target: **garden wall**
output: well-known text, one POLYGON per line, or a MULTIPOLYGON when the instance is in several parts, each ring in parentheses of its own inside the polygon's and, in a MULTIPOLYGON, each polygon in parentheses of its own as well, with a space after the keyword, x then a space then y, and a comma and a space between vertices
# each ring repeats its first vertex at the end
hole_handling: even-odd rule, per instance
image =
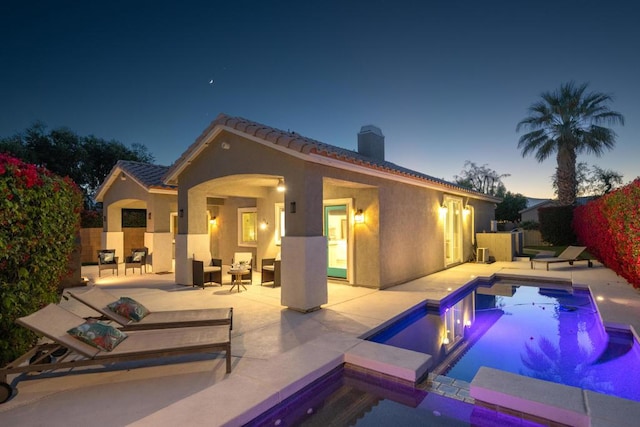
MULTIPOLYGON (((101 249, 102 228, 83 228, 80 230, 81 260, 81 264, 97 263, 97 251, 101 249)), ((130 228, 123 228, 124 236, 124 254, 128 256, 133 248, 144 247, 144 239, 145 227, 134 227, 130 228)), ((121 263, 125 259, 121 257, 121 263)))

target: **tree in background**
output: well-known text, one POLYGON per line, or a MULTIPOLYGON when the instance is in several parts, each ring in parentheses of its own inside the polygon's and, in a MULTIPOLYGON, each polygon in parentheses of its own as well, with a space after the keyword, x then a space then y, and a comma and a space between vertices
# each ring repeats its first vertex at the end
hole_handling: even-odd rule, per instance
POLYGON ((66 127, 57 128, 47 132, 46 126, 42 122, 37 122, 22 132, 10 137, 0 139, 0 153, 6 152, 29 163, 44 167, 59 176, 67 176, 75 182, 83 191, 86 208, 93 207, 93 197, 97 188, 106 177, 118 160, 128 160, 144 162, 153 162, 154 158, 143 144, 134 144, 129 148, 119 141, 113 140, 108 141, 91 135, 82 137, 66 127))
POLYGON ((500 174, 489 168, 487 164, 479 166, 475 163, 467 160, 464 165, 464 169, 459 176, 455 174, 454 179, 455 183, 466 188, 486 194, 500 197, 505 194, 506 189, 501 179, 510 176, 510 174, 500 174))
MULTIPOLYGON (((590 168, 588 164, 584 162, 579 162, 576 166, 576 180, 577 196, 590 196, 599 197, 610 192, 623 184, 623 175, 611 169, 603 169, 596 165, 590 168)), ((555 173, 552 177, 552 184, 555 194, 558 194, 557 177, 555 173)))
POLYGON ((507 191, 502 197, 502 203, 498 204, 495 210, 495 219, 501 221, 520 222, 520 211, 527 207, 527 198, 521 194, 515 194, 507 191))
POLYGON ((620 113, 610 110, 607 104, 613 100, 612 95, 596 92, 586 93, 588 83, 577 86, 572 82, 561 85, 559 89, 553 92, 545 92, 541 94, 542 100, 531 105, 528 110, 529 116, 519 122, 516 128, 517 133, 522 129, 530 131, 520 137, 518 147, 522 152, 523 157, 534 153, 538 162, 542 162, 555 153, 557 162, 556 177, 559 201, 563 205, 574 205, 577 193, 576 166, 577 155, 582 153, 600 155, 607 149, 614 148, 616 135, 614 131, 601 125, 624 124, 624 118, 620 113))

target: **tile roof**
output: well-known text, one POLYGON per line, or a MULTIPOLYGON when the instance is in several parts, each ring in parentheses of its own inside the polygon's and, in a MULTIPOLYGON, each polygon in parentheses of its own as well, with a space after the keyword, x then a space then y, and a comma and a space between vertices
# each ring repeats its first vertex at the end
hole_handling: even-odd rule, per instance
POLYGON ((216 126, 225 126, 249 135, 288 149, 305 154, 313 154, 399 176, 411 178, 432 183, 445 188, 498 201, 501 199, 461 187, 454 183, 402 167, 391 162, 380 160, 365 156, 355 151, 324 143, 301 135, 297 133, 274 128, 239 117, 234 117, 221 113, 201 134, 196 140, 169 169, 165 176, 165 180, 189 160, 216 126))
POLYGON ((177 190, 177 186, 165 184, 162 178, 170 168, 168 166, 164 166, 127 160, 119 160, 113 169, 119 168, 139 181, 146 189, 173 189, 177 190))

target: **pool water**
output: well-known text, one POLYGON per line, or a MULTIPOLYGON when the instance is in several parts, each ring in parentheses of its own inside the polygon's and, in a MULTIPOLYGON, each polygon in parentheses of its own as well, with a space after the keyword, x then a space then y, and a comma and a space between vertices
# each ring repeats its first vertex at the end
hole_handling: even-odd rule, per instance
POLYGON ((369 339, 375 341, 430 354, 435 357, 438 373, 454 378, 470 382, 482 365, 518 374, 633 400, 640 401, 640 345, 628 331, 605 330, 589 291, 575 290, 551 286, 535 286, 519 283, 500 282, 490 286, 478 286, 461 298, 460 303, 447 303, 452 309, 465 314, 462 302, 467 298, 466 305, 472 307, 471 313, 467 313, 464 327, 454 339, 444 344, 440 329, 445 328, 449 337, 452 323, 446 324, 447 319, 454 319, 448 309, 431 310, 426 308, 415 311, 369 339))
POLYGON ((343 426, 416 426, 420 425, 447 426, 509 427, 513 426, 528 427, 540 426, 537 423, 439 395, 368 372, 343 366, 334 370, 285 401, 245 425, 248 426, 306 426, 310 427, 343 426))

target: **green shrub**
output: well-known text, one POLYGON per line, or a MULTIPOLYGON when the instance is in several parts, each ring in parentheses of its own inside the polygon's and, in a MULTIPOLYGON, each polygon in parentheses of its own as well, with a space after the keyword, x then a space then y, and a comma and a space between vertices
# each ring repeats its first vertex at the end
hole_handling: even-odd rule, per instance
POLYGON ((540 229, 540 225, 538 222, 529 220, 530 221, 525 221, 520 224, 520 227, 525 230, 538 230, 540 229))
POLYGON ((46 169, 27 164, 6 154, 0 154, 0 337, 0 365, 4 365, 26 351, 34 344, 36 336, 14 322, 17 318, 33 313, 47 304, 58 300, 57 290, 60 280, 69 274, 69 258, 75 247, 80 214, 82 207, 82 194, 72 181, 52 174, 46 169))
POLYGON ((86 228, 103 228, 103 217, 101 213, 95 210, 86 210, 86 209, 81 212, 81 227, 86 228))
POLYGON ((572 227, 573 212, 574 206, 559 206, 542 208, 538 210, 540 222, 540 232, 543 240, 550 243, 555 246, 570 245, 576 243, 576 237, 572 227))

